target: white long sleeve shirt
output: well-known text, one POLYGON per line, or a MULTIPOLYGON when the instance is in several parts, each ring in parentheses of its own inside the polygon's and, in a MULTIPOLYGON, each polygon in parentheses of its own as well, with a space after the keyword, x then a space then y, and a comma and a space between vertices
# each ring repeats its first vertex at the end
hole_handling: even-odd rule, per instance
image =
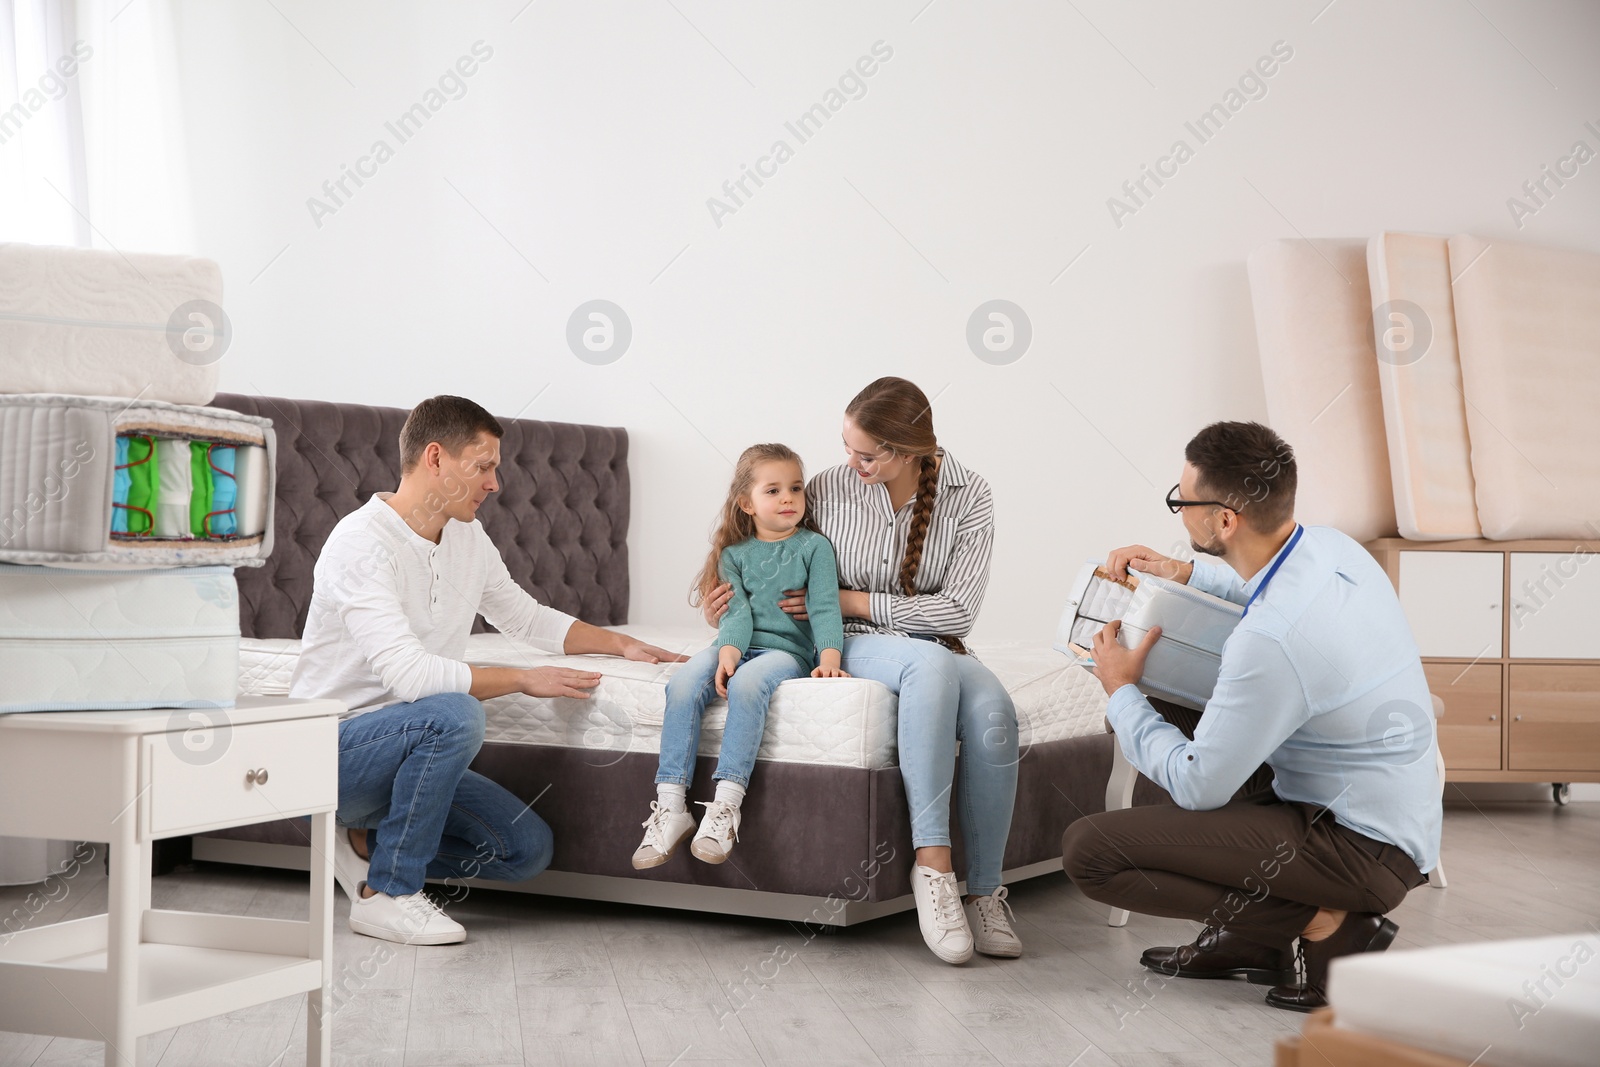
POLYGON ((478 612, 501 632, 541 649, 559 653, 574 617, 536 602, 512 580, 499 553, 479 522, 447 521, 437 545, 416 534, 387 501, 392 494, 380 493, 336 524, 315 565, 313 595, 289 694, 296 698, 337 698, 355 715, 445 692, 469 692, 472 672, 463 658, 472 624, 478 612))

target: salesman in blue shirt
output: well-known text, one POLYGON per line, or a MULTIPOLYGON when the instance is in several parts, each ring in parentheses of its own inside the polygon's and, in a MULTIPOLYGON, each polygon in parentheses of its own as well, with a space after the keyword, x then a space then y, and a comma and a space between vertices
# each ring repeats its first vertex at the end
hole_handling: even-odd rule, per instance
POLYGON ((1144 697, 1136 687, 1159 628, 1132 650, 1116 642, 1117 622, 1108 624, 1093 643, 1096 673, 1110 697, 1106 714, 1127 759, 1177 802, 1095 814, 1073 822, 1063 837, 1064 868, 1087 897, 1131 911, 1201 921, 1206 926, 1192 945, 1148 949, 1140 962, 1160 974, 1190 978, 1245 976, 1257 984, 1275 984, 1265 999, 1275 1007, 1306 1012, 1324 1005, 1329 961, 1342 955, 1387 949, 1398 929, 1386 917, 1438 862, 1442 818, 1432 703, 1416 645, 1388 576, 1360 544, 1333 528, 1299 526, 1293 516, 1297 474, 1293 453, 1275 432, 1257 423, 1221 422, 1204 428, 1186 447, 1183 475, 1166 502, 1181 517, 1195 549, 1226 563, 1183 563, 1137 545, 1112 552, 1106 567, 1119 577, 1131 570, 1160 574, 1246 607, 1244 616, 1223 647, 1218 683, 1202 715, 1144 697), (1297 938, 1305 974, 1293 983, 1297 938))

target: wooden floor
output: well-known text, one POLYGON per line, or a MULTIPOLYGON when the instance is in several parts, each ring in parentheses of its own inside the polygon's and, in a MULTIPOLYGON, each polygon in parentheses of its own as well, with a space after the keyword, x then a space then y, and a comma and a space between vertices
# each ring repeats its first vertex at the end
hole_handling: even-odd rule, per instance
MULTIPOLYGON (((1194 924, 1135 916, 1123 930, 1106 927, 1103 913, 1056 874, 1017 885, 1011 895, 1026 952, 1021 960, 945 966, 925 951, 910 913, 829 934, 779 923, 476 891, 449 909, 470 931, 465 945, 412 949, 355 936, 343 925, 348 903, 336 894, 340 1005, 334 1017, 335 1063, 356 1065, 671 1064, 1040 1063, 1056 1066, 1270 1064, 1273 1037, 1299 1027, 1302 1018, 1264 1007, 1262 989, 1240 982, 1164 981, 1136 965, 1142 947, 1189 940, 1194 924)), ((1402 928, 1396 948, 1566 932, 1600 924, 1600 805, 1480 804, 1447 807, 1444 851, 1449 889, 1417 889, 1393 916, 1402 928)), ((146 1038, 147 1062, 165 1067, 283 1067, 304 1062, 304 997, 288 999, 146 1038)), ((156 880, 153 903, 164 908, 304 919, 304 876, 262 869, 204 865, 156 880)), ((0 1067, 100 1063, 100 1044, 0 1032, 0 1067)), ((37 924, 104 911, 107 887, 95 863, 74 879, 65 898, 34 920, 37 924)), ((0 889, 0 916, 23 903, 27 889, 0 889)))

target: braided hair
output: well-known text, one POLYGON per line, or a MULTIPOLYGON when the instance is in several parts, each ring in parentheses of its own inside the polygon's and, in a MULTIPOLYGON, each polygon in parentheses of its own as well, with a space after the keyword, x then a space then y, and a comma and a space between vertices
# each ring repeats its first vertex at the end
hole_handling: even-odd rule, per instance
MULTIPOLYGON (((846 408, 846 415, 859 429, 896 455, 920 458, 919 475, 905 552, 900 564, 899 581, 904 596, 917 595, 915 580, 919 572, 937 494, 938 446, 932 423, 931 404, 922 390, 910 381, 897 377, 882 377, 871 383, 859 392, 846 408)), ((964 652, 965 648, 959 638, 949 635, 934 635, 954 652, 964 652)))

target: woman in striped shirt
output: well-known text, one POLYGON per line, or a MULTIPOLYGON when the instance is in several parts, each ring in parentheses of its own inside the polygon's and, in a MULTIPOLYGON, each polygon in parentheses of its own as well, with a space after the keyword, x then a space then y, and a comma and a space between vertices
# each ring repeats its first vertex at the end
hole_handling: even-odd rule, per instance
MULTIPOLYGON (((926 394, 908 380, 887 377, 869 384, 847 407, 843 429, 846 463, 817 474, 807 486, 807 506, 835 550, 846 635, 842 668, 852 676, 879 680, 898 696, 899 759, 910 809, 916 860, 911 880, 922 932, 931 950, 948 963, 963 963, 976 951, 999 958, 1020 956, 1022 946, 1009 922, 1000 876, 1017 783, 1018 737, 1014 705, 998 678, 964 649, 987 584, 993 541, 992 499, 987 483, 937 446, 926 394), (969 858, 967 902, 963 908, 951 862, 949 815, 958 741, 962 752, 958 797, 969 858)), ((707 619, 715 623, 729 599, 724 585, 705 603, 707 619)), ((796 590, 780 603, 786 611, 804 618, 804 592, 796 590)))

